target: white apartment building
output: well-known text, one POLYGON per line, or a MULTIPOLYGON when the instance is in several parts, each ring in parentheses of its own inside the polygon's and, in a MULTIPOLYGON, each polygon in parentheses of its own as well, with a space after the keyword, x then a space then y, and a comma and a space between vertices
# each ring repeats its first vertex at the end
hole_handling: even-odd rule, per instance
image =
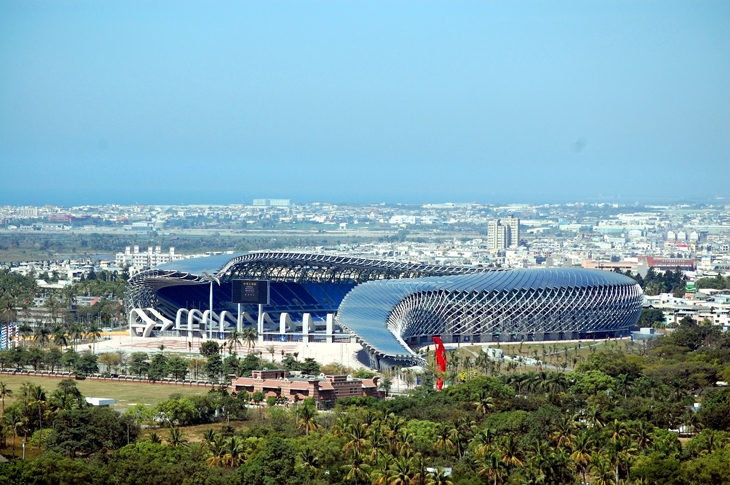
POLYGON ((144 252, 140 252, 139 246, 127 246, 124 253, 116 253, 116 264, 120 267, 127 265, 138 270, 144 268, 151 268, 168 262, 180 260, 186 257, 176 254, 174 247, 170 247, 168 253, 163 253, 160 246, 150 247, 144 252))
POLYGON ((499 250, 508 248, 517 247, 519 243, 519 218, 511 217, 490 221, 487 223, 487 247, 491 250, 499 250))

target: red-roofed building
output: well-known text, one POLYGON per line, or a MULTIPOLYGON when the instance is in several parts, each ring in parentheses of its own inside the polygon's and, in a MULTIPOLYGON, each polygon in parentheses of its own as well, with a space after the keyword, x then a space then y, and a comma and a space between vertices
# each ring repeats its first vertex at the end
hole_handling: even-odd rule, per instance
POLYGON ((668 270, 673 271, 677 268, 684 270, 696 270, 696 260, 692 259, 670 258, 646 256, 639 256, 638 258, 640 262, 645 262, 645 266, 652 268, 652 267, 661 270, 668 270))
POLYGON ((252 376, 233 379, 230 387, 233 392, 245 391, 251 394, 261 391, 268 397, 278 397, 291 401, 312 398, 321 407, 329 407, 338 399, 346 397, 371 397, 382 398, 383 394, 378 389, 378 376, 371 379, 356 379, 346 375, 290 376, 283 370, 258 370, 252 372, 252 376))

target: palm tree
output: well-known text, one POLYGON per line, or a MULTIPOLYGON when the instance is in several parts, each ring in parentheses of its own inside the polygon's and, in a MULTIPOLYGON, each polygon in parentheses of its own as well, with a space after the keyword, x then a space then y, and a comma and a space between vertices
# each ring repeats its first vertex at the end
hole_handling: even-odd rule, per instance
POLYGON ((491 450, 492 445, 496 439, 495 434, 495 430, 491 428, 485 428, 477 431, 472 440, 472 445, 474 448, 476 456, 486 456, 491 450))
POLYGON ((18 331, 18 332, 21 336, 23 340, 23 347, 25 347, 25 342, 27 338, 28 337, 33 334, 33 329, 26 322, 19 326, 18 331))
POLYGON ((175 447, 181 446, 186 448, 188 441, 184 437, 181 431, 178 427, 171 427, 170 430, 170 437, 168 438, 168 442, 170 446, 175 447))
POLYGON ((437 468, 435 473, 429 473, 426 480, 426 485, 453 485, 453 481, 450 477, 445 474, 445 470, 441 467, 437 468))
POLYGON ((207 446, 211 456, 208 460, 208 465, 213 466, 219 465, 223 465, 225 460, 226 450, 224 439, 219 435, 214 434, 211 439, 207 441, 207 446))
POLYGON ((630 377, 626 374, 619 374, 616 379, 616 387, 618 391, 622 392, 624 399, 626 399, 628 391, 631 387, 631 381, 630 377))
POLYGON ((622 470, 627 473, 630 467, 631 460, 636 449, 631 447, 631 444, 628 439, 622 439, 624 438, 612 441, 608 444, 608 456, 610 463, 614 469, 615 484, 619 485, 620 473, 622 470))
POLYGON ((53 331, 53 340, 54 344, 60 347, 66 347, 70 344, 66 333, 63 327, 59 326, 56 326, 53 331))
POLYGON ((41 438, 39 442, 39 450, 42 449, 43 441, 43 409, 47 402, 45 390, 42 386, 26 383, 23 387, 23 393, 30 407, 38 407, 39 427, 41 438))
POLYGON ((583 479, 583 483, 587 483, 587 473, 588 467, 592 461, 592 456, 591 454, 594 448, 594 441, 590 433, 584 431, 576 436, 572 443, 572 452, 570 456, 581 471, 583 479))
POLYGON ((69 334, 73 340, 74 346, 74 350, 77 350, 78 341, 83 338, 84 334, 83 328, 80 323, 75 323, 71 325, 69 334))
POLYGON ((223 457, 223 464, 230 468, 236 468, 244 461, 245 455, 245 446, 235 436, 231 436, 225 443, 225 453, 223 457))
POLYGON ((367 433, 365 427, 362 425, 353 425, 350 429, 346 436, 349 441, 344 445, 343 451, 347 452, 351 449, 359 453, 369 444, 367 437, 367 433))
POLYGON ((653 426, 643 421, 639 421, 637 425, 633 427, 630 434, 638 448, 640 452, 649 447, 653 445, 653 426))
POLYGON ((50 332, 46 327, 42 326, 35 327, 34 335, 34 339, 37 345, 42 348, 49 342, 49 338, 50 332))
POLYGON ((629 431, 625 423, 622 422, 617 419, 613 419, 615 420, 607 428, 610 435, 610 440, 615 443, 622 440, 629 435, 629 431))
POLYGON ((317 411, 313 405, 303 405, 299 411, 299 428, 304 429, 306 435, 312 430, 318 429, 319 425, 316 420, 317 411))
POLYGON ((50 314, 51 318, 51 323, 56 324, 58 320, 58 315, 59 311, 62 307, 59 301, 56 297, 55 293, 50 293, 45 301, 44 305, 48 310, 50 314))
POLYGON ((92 344, 94 344, 101 336, 101 331, 99 327, 94 324, 92 324, 87 328, 86 335, 87 337, 92 344))
POLYGON ((319 454, 311 447, 307 447, 302 449, 297 456, 298 461, 297 466, 301 469, 307 470, 310 474, 315 474, 319 471, 321 467, 319 454))
POLYGON ((4 382, 0 382, 0 398, 2 401, 2 412, 3 416, 5 413, 5 409, 4 405, 6 396, 11 396, 12 394, 12 390, 8 388, 6 384, 4 382))
POLYGON ((390 476, 388 483, 390 485, 410 485, 413 483, 416 473, 411 461, 402 455, 389 465, 390 476))
POLYGON ((227 340, 229 351, 231 354, 237 351, 237 347, 242 344, 243 332, 236 330, 238 329, 232 329, 229 334, 227 340))
POLYGON ((576 424, 571 415, 563 415, 556 425, 556 429, 552 434, 552 438, 555 444, 559 448, 571 444, 574 437, 574 433, 576 426, 576 424))
POLYGON ((370 458, 377 465, 379 452, 387 446, 387 438, 381 422, 379 420, 369 428, 369 439, 371 447, 370 458))
POLYGON ((593 484, 596 485, 614 485, 614 474, 611 466, 606 459, 596 455, 592 460, 591 469, 593 484))
POLYGON ((436 438, 433 445, 434 449, 438 451, 447 453, 452 450, 456 447, 454 442, 452 439, 452 428, 448 424, 444 423, 440 423, 436 430, 436 438))
POLYGON ((500 459, 508 469, 516 467, 520 467, 524 465, 523 458, 523 453, 518 440, 514 435, 510 434, 500 441, 499 452, 500 459))
POLYGON ((479 475, 485 477, 489 480, 491 480, 494 485, 502 481, 506 474, 505 467, 498 454, 494 453, 489 453, 484 458, 480 465, 479 475))
POLYGON ((271 355, 271 360, 272 364, 274 362, 274 358, 275 352, 276 351, 274 346, 272 345, 267 348, 267 350, 271 355))
POLYGON ((594 428, 599 429, 603 427, 603 422, 601 421, 600 412, 597 406, 591 404, 586 410, 586 421, 594 428))
POLYGON ((494 406, 494 400, 485 390, 481 390, 478 394, 477 401, 474 403, 476 407, 476 411, 482 414, 482 416, 486 416, 489 412, 494 406))
POLYGON ((16 407, 10 407, 7 414, 3 412, 3 419, 13 432, 13 442, 12 455, 14 458, 15 447, 17 438, 19 434, 19 429, 20 431, 25 423, 24 418, 20 410, 16 407))
POLYGON ((345 479, 349 481, 354 481, 355 484, 362 483, 366 483, 368 480, 368 465, 367 465, 363 455, 356 449, 355 449, 351 458, 349 458, 348 463, 342 467, 346 472, 345 479))
POLYGON ((246 327, 242 332, 241 336, 245 344, 247 345, 249 355, 251 352, 252 348, 255 348, 256 343, 258 339, 258 333, 256 329, 252 327, 246 327))

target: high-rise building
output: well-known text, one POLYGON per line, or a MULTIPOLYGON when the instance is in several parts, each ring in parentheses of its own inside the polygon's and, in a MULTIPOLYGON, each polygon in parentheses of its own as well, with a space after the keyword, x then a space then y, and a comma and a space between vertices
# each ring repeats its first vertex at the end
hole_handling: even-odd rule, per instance
POLYGON ((508 227, 509 238, 506 242, 506 247, 517 247, 519 244, 520 237, 519 230, 519 218, 511 216, 507 218, 500 221, 503 225, 508 227))
POLYGON ((519 219, 511 216, 505 219, 490 221, 488 222, 487 231, 487 242, 488 248, 497 250, 504 249, 511 247, 517 247, 519 243, 519 219))

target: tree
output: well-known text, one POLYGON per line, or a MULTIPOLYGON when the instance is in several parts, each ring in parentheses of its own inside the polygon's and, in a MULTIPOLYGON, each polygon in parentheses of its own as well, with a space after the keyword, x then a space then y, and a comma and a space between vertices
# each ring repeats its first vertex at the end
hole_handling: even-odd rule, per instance
POLYGON ((13 433, 13 443, 12 456, 14 457, 16 441, 20 431, 26 422, 20 407, 16 406, 12 406, 8 408, 7 412, 3 411, 3 420, 13 433))
POLYGON ((478 412, 484 416, 486 416, 494 406, 494 399, 485 391, 483 390, 478 392, 477 402, 476 400, 475 404, 477 412, 478 412))
POLYGON ((158 353, 153 356, 150 362, 147 374, 148 379, 154 381, 160 380, 166 377, 169 373, 168 364, 168 360, 166 356, 162 353, 158 353))
POLYGON ((320 364, 312 358, 305 358, 305 360, 299 365, 299 369, 305 374, 310 375, 318 375, 320 371, 320 364))
POLYGON ((255 348, 256 343, 258 339, 258 333, 256 329, 252 327, 246 327, 242 332, 242 338, 248 349, 249 354, 253 348, 255 348))
POLYGON ((74 369, 77 363, 80 356, 73 348, 68 348, 64 353, 62 359, 62 366, 66 369, 74 369))
POLYGON ((220 351, 220 346, 217 342, 210 340, 204 342, 200 344, 199 350, 200 354, 206 358, 214 354, 218 354, 220 351))
POLYGON ((242 345, 242 333, 236 329, 232 329, 229 334, 227 341, 230 353, 236 353, 238 346, 242 345))
POLYGON ((649 308, 643 308, 639 320, 638 325, 642 327, 653 327, 664 322, 664 315, 662 311, 657 309, 649 308))
POLYGON ((148 355, 143 352, 135 352, 131 354, 129 368, 130 373, 134 375, 142 376, 146 375, 149 369, 148 355))
POLYGON ((2 413, 4 416, 5 412, 5 398, 12 395, 12 390, 5 383, 0 381, 0 399, 2 402, 2 413))
POLYGON ((64 379, 59 382, 56 389, 52 394, 50 400, 54 407, 63 410, 67 410, 86 407, 86 403, 81 393, 78 389, 76 383, 73 379, 64 379))
POLYGON ((45 354, 44 358, 44 362, 51 370, 51 372, 55 372, 56 367, 62 364, 63 358, 63 354, 58 347, 51 347, 45 354))
POLYGON ((42 348, 46 346, 49 342, 49 338, 50 332, 46 327, 42 326, 37 326, 34 331, 34 339, 37 345, 42 348))
POLYGON ((73 323, 70 328, 70 335, 73 341, 74 345, 74 350, 77 350, 78 346, 78 342, 83 338, 84 334, 83 327, 78 323, 73 323))
POLYGON ((583 483, 588 483, 587 478, 587 470, 592 461, 592 453, 594 449, 594 441, 590 433, 584 431, 577 435, 573 441, 571 449, 572 449, 571 458, 576 464, 580 470, 583 478, 583 483))
POLYGON ((179 356, 174 356, 169 358, 167 365, 170 374, 177 380, 184 380, 187 374, 190 362, 187 360, 179 356))
POLYGON ((433 445, 434 449, 442 453, 448 454, 456 448, 453 438, 454 436, 452 432, 453 430, 447 423, 440 423, 436 431, 435 439, 433 445))
POLYGON ((313 403, 309 400, 305 400, 304 404, 298 411, 299 416, 299 420, 298 427, 304 430, 307 436, 311 430, 316 430, 319 426, 316 420, 317 415, 317 411, 313 403))
POLYGON ((503 480, 503 479, 506 474, 505 468, 498 454, 494 453, 488 453, 480 463, 479 475, 484 477, 495 485, 503 480))
MULTIPOLYGON (((30 383, 24 383, 21 389, 23 395, 24 401, 27 402, 30 408, 36 408, 38 412, 38 420, 41 436, 43 436, 43 413, 47 403, 45 389, 40 386, 34 385, 30 383)), ((39 450, 42 447, 43 439, 39 443, 39 450)))
POLYGON ((98 372, 98 356, 90 353, 85 353, 81 355, 76 364, 76 372, 82 374, 86 376, 98 372))
POLYGON ((390 376, 386 375, 379 384, 380 389, 381 389, 385 392, 385 396, 387 397, 392 387, 392 379, 390 376))
POLYGON ((41 348, 37 347, 33 347, 27 350, 27 362, 33 366, 34 370, 38 370, 39 367, 43 364, 45 357, 45 352, 41 348))
POLYGON ((64 410, 55 417, 53 425, 54 431, 49 440, 49 447, 69 457, 85 456, 102 451, 119 449, 128 443, 136 440, 139 434, 139 427, 132 416, 126 415, 121 416, 115 411, 109 408, 91 406, 79 409, 64 410))
POLYGON ((179 427, 170 427, 170 435, 168 439, 169 446, 176 447, 182 446, 185 447, 188 445, 188 440, 184 438, 184 437, 179 427))
POLYGON ((23 343, 23 347, 25 347, 25 342, 28 337, 33 334, 33 329, 26 323, 22 323, 18 328, 18 332, 22 338, 23 343))
POLYGON ((107 372, 113 372, 121 363, 121 358, 119 354, 115 352, 111 352, 105 353, 99 355, 98 359, 98 363, 105 366, 107 372))
POLYGON ((206 374, 211 381, 217 382, 220 378, 220 376, 223 370, 223 364, 220 355, 216 353, 208 356, 205 365, 205 370, 206 374))
POLYGON ((101 330, 97 325, 93 324, 88 327, 86 331, 86 335, 89 341, 93 344, 101 337, 101 330))
POLYGON ((225 358, 223 362, 223 368, 222 373, 227 377, 231 375, 235 376, 239 375, 240 369, 240 360, 235 353, 234 353, 225 358))
POLYGON ((274 437, 267 440, 261 452, 253 459, 240 466, 238 470, 242 483, 253 485, 293 484, 298 481, 295 469, 297 453, 295 447, 280 437, 274 437))

